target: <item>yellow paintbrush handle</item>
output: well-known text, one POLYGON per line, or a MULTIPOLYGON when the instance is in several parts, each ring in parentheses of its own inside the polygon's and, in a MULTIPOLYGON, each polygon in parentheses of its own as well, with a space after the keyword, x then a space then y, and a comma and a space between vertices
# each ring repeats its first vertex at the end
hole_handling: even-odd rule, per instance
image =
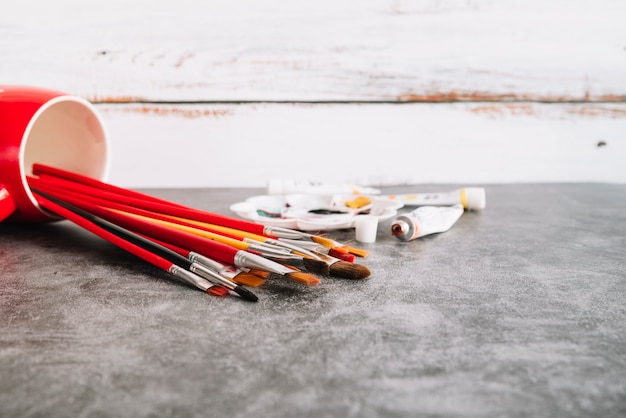
POLYGON ((249 248, 250 244, 239 240, 196 228, 178 224, 178 223, 161 220, 145 216, 122 211, 113 209, 110 209, 140 219, 148 221, 164 226, 173 228, 185 232, 224 243, 241 250, 246 250, 249 248))
POLYGON ((213 224, 208 223, 191 219, 184 218, 171 216, 167 216, 173 219, 200 226, 219 231, 232 235, 238 236, 242 238, 248 238, 253 239, 257 241, 263 242, 267 240, 267 237, 260 235, 236 229, 213 224))

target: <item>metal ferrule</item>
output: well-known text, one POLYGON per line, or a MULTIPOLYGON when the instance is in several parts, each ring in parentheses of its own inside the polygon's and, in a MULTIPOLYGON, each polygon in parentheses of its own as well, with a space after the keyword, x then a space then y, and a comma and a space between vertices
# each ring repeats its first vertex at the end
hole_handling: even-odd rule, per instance
POLYGON ((234 261, 236 265, 276 273, 281 275, 293 272, 293 270, 280 264, 257 255, 242 250, 235 253, 234 261))
POLYGON ((231 290, 238 286, 237 284, 215 272, 198 263, 192 263, 190 267, 191 271, 205 278, 211 282, 215 284, 221 285, 231 290))
POLYGON ((278 255, 270 253, 262 253, 261 255, 264 257, 274 260, 278 261, 285 260, 283 261, 294 260, 302 260, 304 257, 300 255, 292 254, 285 254, 287 255, 282 254, 278 255))
POLYGON ((265 240, 265 244, 281 247, 287 248, 293 251, 296 251, 314 258, 316 258, 315 252, 323 252, 326 248, 312 241, 303 241, 284 239, 282 238, 278 240, 271 239, 265 240))
POLYGON ((206 257, 200 254, 194 252, 190 252, 188 256, 189 260, 193 262, 201 265, 229 279, 232 279, 242 272, 248 269, 240 269, 230 265, 223 264, 219 262, 206 257))
POLYGON ((264 226, 264 233, 267 235, 271 235, 276 236, 281 238, 298 239, 304 238, 306 237, 310 237, 310 235, 302 232, 290 229, 280 227, 272 226, 264 226))
POLYGON ((288 259, 297 260, 303 258, 301 254, 296 254, 291 251, 276 251, 276 248, 263 247, 261 251, 263 256, 284 259, 288 259))
POLYGON ((290 251, 284 248, 273 247, 261 244, 262 245, 254 244, 249 244, 248 250, 256 251, 265 254, 269 255, 282 256, 288 256, 292 253, 290 251))
POLYGON ((219 273, 226 268, 223 264, 217 261, 213 260, 198 253, 191 252, 188 254, 188 258, 191 262, 201 264, 209 269, 219 273))
POLYGON ((169 272, 181 281, 205 291, 213 285, 208 281, 201 277, 176 265, 172 265, 169 269, 169 272))

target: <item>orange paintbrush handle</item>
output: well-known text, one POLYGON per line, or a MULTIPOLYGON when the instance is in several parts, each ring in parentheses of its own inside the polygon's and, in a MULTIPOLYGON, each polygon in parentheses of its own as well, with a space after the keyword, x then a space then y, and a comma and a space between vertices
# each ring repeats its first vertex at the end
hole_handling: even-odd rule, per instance
POLYGON ((225 233, 229 235, 237 236, 243 238, 247 238, 262 242, 266 241, 268 237, 237 229, 223 226, 201 221, 172 216, 168 216, 175 220, 180 221, 196 225, 201 227, 218 231, 225 233))
POLYGON ((249 250, 250 244, 243 241, 224 236, 200 229, 191 227, 174 222, 166 221, 132 213, 122 211, 116 209, 112 209, 113 211, 125 214, 125 215, 148 222, 152 222, 159 225, 185 232, 220 242, 231 246, 240 250, 249 250))

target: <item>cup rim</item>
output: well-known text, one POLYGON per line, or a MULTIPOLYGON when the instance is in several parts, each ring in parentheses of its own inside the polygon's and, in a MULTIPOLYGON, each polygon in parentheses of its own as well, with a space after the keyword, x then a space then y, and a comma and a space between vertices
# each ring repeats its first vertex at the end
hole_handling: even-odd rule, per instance
MULTIPOLYGON (((18 159, 19 165, 20 179, 24 189, 30 201, 39 211, 48 216, 52 215, 43 209, 38 203, 35 197, 31 191, 26 178, 25 153, 27 141, 33 127, 41 115, 51 107, 59 103, 66 102, 72 102, 77 103, 83 106, 95 117, 102 132, 103 136, 105 152, 103 158, 103 171, 100 180, 107 180, 110 167, 110 148, 108 132, 103 120, 94 105, 87 100, 79 97, 68 94, 62 94, 52 98, 40 106, 30 119, 24 132, 21 139, 18 159)), ((58 218, 55 214, 53 218, 58 218)))

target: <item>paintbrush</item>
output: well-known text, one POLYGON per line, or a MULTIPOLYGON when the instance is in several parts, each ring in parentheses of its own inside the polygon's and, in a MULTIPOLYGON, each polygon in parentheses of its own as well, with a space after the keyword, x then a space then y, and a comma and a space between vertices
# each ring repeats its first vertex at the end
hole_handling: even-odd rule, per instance
POLYGON ((52 203, 65 209, 86 220, 121 239, 145 250, 161 258, 166 260, 174 265, 181 266, 189 272, 194 273, 213 283, 224 287, 236 293, 243 299, 249 301, 258 301, 258 297, 248 290, 213 271, 197 263, 193 262, 185 257, 171 250, 117 225, 81 209, 62 200, 36 189, 30 189, 39 196, 48 206, 52 203))
POLYGON ((214 285, 205 279, 191 272, 186 270, 172 262, 128 241, 123 239, 103 228, 91 222, 72 211, 40 195, 35 195, 40 206, 46 210, 60 217, 68 220, 145 261, 169 273, 180 281, 216 296, 226 296, 229 290, 219 285, 214 285))
MULTIPOLYGON (((72 204, 95 215, 136 233, 174 244, 225 263, 270 272, 292 279, 309 286, 316 286, 321 282, 317 277, 300 271, 290 266, 286 266, 263 257, 259 254, 252 251, 248 251, 235 248, 230 245, 183 231, 158 225, 152 222, 130 217, 124 214, 78 200, 59 193, 56 197, 68 201, 72 204)), ((53 194, 59 191, 46 191, 53 194)))
POLYGON ((53 181, 60 186, 76 190, 88 195, 92 195, 160 213, 190 219, 197 220, 249 232, 274 238, 301 239, 309 240, 319 244, 328 249, 334 248, 340 253, 348 253, 363 257, 368 255, 368 251, 346 245, 324 237, 284 228, 259 224, 214 213, 191 208, 137 192, 111 185, 98 180, 56 168, 38 164, 34 164, 32 173, 45 177, 47 181, 53 181))
MULTIPOLYGON (((259 242, 251 238, 242 238, 247 241, 243 243, 237 235, 223 236, 198 228, 203 227, 204 223, 177 219, 178 223, 163 221, 173 219, 168 216, 130 207, 116 202, 110 202, 109 206, 113 207, 118 216, 108 215, 100 211, 99 215, 117 222, 122 222, 120 216, 134 217, 146 221, 151 221, 163 226, 177 229, 210 239, 216 240, 233 246, 238 249, 259 251, 263 256, 276 260, 301 260, 306 269, 313 273, 351 279, 361 279, 369 277, 371 273, 367 267, 342 260, 322 253, 298 252, 285 253, 285 248, 278 246, 282 251, 272 247, 262 246, 263 242, 259 242), (136 213, 126 213, 127 209, 136 213)), ((74 192, 63 190, 57 190, 34 179, 30 181, 45 190, 63 195, 65 200, 84 209, 94 212, 100 209, 91 205, 93 201, 107 206, 108 201, 102 200, 92 197, 82 197, 74 192)), ((263 239, 264 237, 242 232, 241 236, 263 239)), ((235 233, 237 230, 225 229, 229 232, 235 233)), ((297 250, 297 246, 291 246, 297 250)))

